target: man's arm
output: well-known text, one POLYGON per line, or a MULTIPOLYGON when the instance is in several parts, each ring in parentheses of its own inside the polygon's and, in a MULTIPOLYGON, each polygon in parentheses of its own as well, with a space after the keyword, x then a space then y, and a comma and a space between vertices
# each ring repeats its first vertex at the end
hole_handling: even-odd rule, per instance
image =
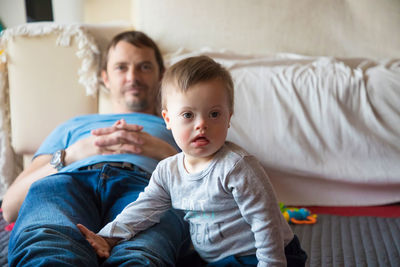
MULTIPOLYGON (((2 203, 3 217, 8 222, 14 222, 17 218, 19 210, 28 192, 31 185, 35 182, 58 171, 54 167, 50 165, 50 162, 52 155, 46 154, 44 155, 40 155, 33 159, 31 163, 24 171, 20 173, 5 193, 2 203)), ((96 146, 95 143, 96 136, 91 136, 88 138, 82 139, 72 145, 66 149, 65 158, 65 165, 68 165, 78 160, 97 154, 103 153, 103 149, 96 146)))
POLYGON ((52 155, 42 155, 35 158, 29 166, 22 172, 19 175, 8 189, 3 198, 2 204, 3 216, 6 221, 10 223, 13 222, 17 219, 18 212, 27 193, 32 183, 48 175, 55 173, 56 171, 49 163, 52 155))
MULTIPOLYGON (((173 146, 164 141, 145 132, 142 132, 142 127, 138 125, 128 124, 122 119, 110 127, 93 130, 91 136, 85 139, 81 139, 66 149, 65 162, 66 166, 81 159, 100 154, 115 154, 128 153, 139 154, 159 160, 178 153, 173 146)), ((8 222, 16 221, 19 210, 27 194, 32 183, 57 172, 50 164, 51 155, 40 155, 34 159, 30 165, 22 172, 19 175, 8 189, 3 198, 2 206, 4 219, 8 222)))

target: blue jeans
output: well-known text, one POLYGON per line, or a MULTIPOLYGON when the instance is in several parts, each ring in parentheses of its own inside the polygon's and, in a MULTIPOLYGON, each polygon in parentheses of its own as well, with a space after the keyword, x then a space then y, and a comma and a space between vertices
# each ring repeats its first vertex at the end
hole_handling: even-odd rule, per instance
POLYGON ((10 236, 9 249, 9 266, 145 266, 174 266, 178 258, 189 247, 190 241, 188 225, 183 219, 183 214, 172 209, 165 213, 160 222, 126 242, 122 242, 112 249, 110 257, 105 260, 98 258, 95 252, 76 227, 76 223, 81 223, 96 233, 107 223, 115 218, 127 204, 137 199, 148 183, 149 176, 146 172, 124 170, 106 165, 100 170, 87 170, 68 173, 60 173, 43 178, 32 185, 19 213, 18 219, 10 236))
MULTIPOLYGON (((294 237, 285 248, 285 254, 287 262, 287 267, 304 267, 306 263, 307 258, 307 254, 301 247, 298 237, 295 234, 294 237)), ((204 263, 205 266, 210 267, 256 267, 258 263, 258 260, 256 256, 257 255, 239 256, 232 255, 215 262, 209 263, 204 263)))

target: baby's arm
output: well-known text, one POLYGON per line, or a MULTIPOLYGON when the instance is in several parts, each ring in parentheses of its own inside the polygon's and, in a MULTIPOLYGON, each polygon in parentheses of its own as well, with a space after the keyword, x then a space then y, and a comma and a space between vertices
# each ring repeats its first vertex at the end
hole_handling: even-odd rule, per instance
POLYGON ((290 234, 291 230, 282 217, 274 191, 267 175, 258 161, 253 157, 246 157, 237 163, 235 168, 229 177, 229 184, 232 189, 232 193, 243 217, 250 225, 255 237, 256 255, 259 261, 258 267, 270 264, 274 266, 286 266, 286 258, 284 252, 284 239, 290 234))
POLYGON ((103 227, 98 234, 91 231, 81 224, 77 224, 78 228, 100 257, 109 257, 112 248, 121 240, 128 240, 137 234, 137 233, 146 229, 152 225, 159 222, 161 215, 171 207, 171 200, 169 194, 160 183, 162 183, 156 169, 151 178, 147 187, 139 195, 137 200, 127 205, 124 209, 114 220, 103 227))
POLYGON ((86 239, 91 245, 95 250, 98 256, 105 258, 108 258, 110 254, 111 249, 117 244, 119 240, 122 240, 119 238, 108 238, 98 235, 91 231, 83 225, 81 224, 77 224, 78 229, 79 229, 86 239))
POLYGON ((97 233, 103 237, 115 237, 127 240, 133 237, 138 233, 147 229, 160 221, 162 214, 171 208, 171 200, 168 189, 163 184, 156 169, 151 178, 146 188, 141 192, 136 200, 127 205, 115 219, 104 226, 104 227, 97 233))

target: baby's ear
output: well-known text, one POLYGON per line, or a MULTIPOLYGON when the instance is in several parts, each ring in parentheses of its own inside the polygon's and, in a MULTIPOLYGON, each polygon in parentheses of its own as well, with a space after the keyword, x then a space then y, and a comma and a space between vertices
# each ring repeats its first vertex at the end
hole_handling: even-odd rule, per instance
POLYGON ((171 129, 169 123, 170 125, 170 119, 168 113, 168 111, 164 109, 162 111, 162 116, 166 124, 166 128, 170 130, 171 129))

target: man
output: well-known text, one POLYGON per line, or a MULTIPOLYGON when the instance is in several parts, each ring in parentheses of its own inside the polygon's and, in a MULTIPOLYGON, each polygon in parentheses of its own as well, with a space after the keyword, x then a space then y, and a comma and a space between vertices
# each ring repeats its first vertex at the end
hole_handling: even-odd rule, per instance
POLYGON ((5 195, 2 204, 4 218, 8 221, 16 221, 9 243, 9 266, 92 266, 103 265, 120 266, 124 265, 151 266, 173 266, 180 253, 180 249, 189 238, 187 225, 176 211, 172 210, 161 219, 161 223, 137 236, 134 240, 117 245, 107 260, 98 262, 97 256, 75 225, 82 222, 95 232, 110 221, 129 203, 135 200, 147 184, 148 180, 158 161, 176 153, 177 149, 171 134, 166 128, 161 118, 157 116, 157 96, 164 68, 162 57, 158 48, 152 40, 141 32, 132 31, 119 34, 110 43, 102 70, 102 78, 111 95, 112 106, 114 114, 93 114, 74 118, 58 127, 49 135, 36 153, 30 166, 18 176, 5 195))

